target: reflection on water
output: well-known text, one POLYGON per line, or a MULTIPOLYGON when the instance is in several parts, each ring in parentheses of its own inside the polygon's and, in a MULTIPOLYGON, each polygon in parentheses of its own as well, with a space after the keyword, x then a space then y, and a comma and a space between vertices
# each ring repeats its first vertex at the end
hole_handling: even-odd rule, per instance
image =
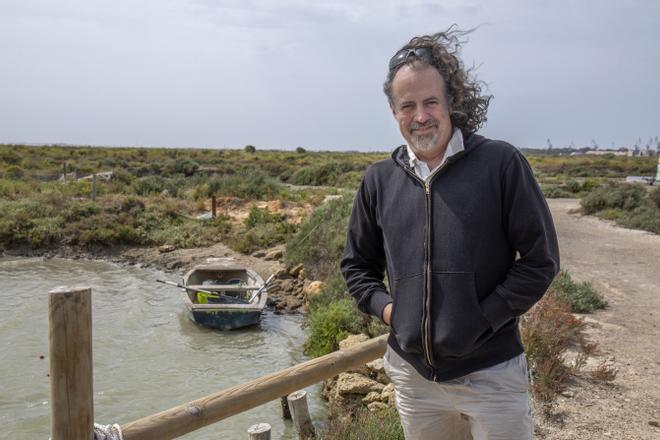
MULTIPOLYGON (((101 262, 30 258, 0 258, 0 342, 4 348, 0 367, 0 438, 48 438, 49 412, 47 292, 60 285, 92 286, 95 419, 99 423, 125 423, 287 367, 304 360, 301 349, 305 337, 299 317, 265 313, 259 326, 238 331, 223 332, 201 327, 188 319, 177 289, 154 282, 158 277, 176 281, 176 276, 101 262)), ((292 427, 282 421, 279 401, 274 401, 185 436, 190 439, 246 438, 246 429, 254 423, 265 422, 272 426, 273 438, 295 438, 292 427)), ((319 389, 317 385, 311 389, 310 410, 315 421, 323 418, 325 410, 318 396, 319 389)))

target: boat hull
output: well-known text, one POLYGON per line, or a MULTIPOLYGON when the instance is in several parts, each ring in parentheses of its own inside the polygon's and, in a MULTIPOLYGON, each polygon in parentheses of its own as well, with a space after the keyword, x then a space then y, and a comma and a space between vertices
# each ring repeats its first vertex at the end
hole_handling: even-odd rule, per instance
POLYGON ((196 310, 189 310, 188 316, 196 323, 212 328, 222 330, 230 330, 252 326, 258 324, 260 320, 261 310, 253 311, 231 310, 206 310, 202 311, 196 310))
POLYGON ((199 265, 190 270, 183 278, 183 285, 188 288, 182 291, 182 296, 188 310, 188 315, 195 323, 216 329, 229 330, 252 326, 259 323, 261 314, 267 303, 267 292, 265 288, 263 279, 253 270, 237 265, 231 261, 227 262, 199 265))

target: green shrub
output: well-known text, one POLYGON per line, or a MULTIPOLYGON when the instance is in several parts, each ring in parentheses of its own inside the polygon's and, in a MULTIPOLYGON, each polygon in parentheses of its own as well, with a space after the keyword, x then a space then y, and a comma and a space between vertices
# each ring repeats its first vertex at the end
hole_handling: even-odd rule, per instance
POLYGON ((238 231, 233 238, 229 240, 230 247, 235 250, 242 253, 249 254, 258 250, 268 248, 280 243, 284 243, 295 231, 296 226, 285 221, 278 222, 258 223, 248 229, 244 232, 238 231))
POLYGON ((645 198, 646 194, 646 190, 643 186, 634 184, 627 184, 621 185, 609 184, 596 189, 585 196, 581 201, 581 205, 587 214, 592 214, 608 208, 617 208, 629 211, 634 209, 640 205, 645 198))
POLYGON ((23 177, 25 173, 23 169, 19 166, 15 165, 9 165, 11 166, 7 167, 4 173, 6 177, 14 179, 18 179, 23 177))
POLYGON ((331 186, 341 186, 354 181, 354 176, 347 177, 349 172, 356 171, 360 171, 359 175, 363 172, 365 167, 362 165, 349 162, 332 162, 330 163, 316 165, 316 164, 303 167, 294 172, 289 181, 294 184, 298 185, 331 186))
POLYGON ((16 165, 20 163, 22 159, 20 155, 13 151, 9 149, 2 148, 0 151, 0 162, 4 162, 4 163, 12 165, 16 165))
POLYGON ((309 219, 302 224, 299 231, 292 240, 288 241, 285 252, 285 260, 292 265, 303 263, 312 278, 317 279, 326 279, 337 270, 345 242, 346 230, 353 202, 353 195, 345 195, 320 206, 314 211, 309 219))
POLYGON ((118 184, 125 185, 127 186, 132 184, 136 179, 134 175, 126 170, 121 168, 114 168, 112 176, 112 182, 118 184))
POLYGON ((12 200, 16 200, 31 195, 35 188, 35 184, 24 181, 13 180, 5 179, 0 179, 0 198, 12 200))
POLYGON ((62 213, 66 223, 74 222, 82 218, 89 217, 97 214, 101 212, 101 208, 99 204, 89 201, 82 201, 78 202, 71 202, 62 213))
POLYGON ((600 187, 602 184, 598 179, 590 178, 588 178, 583 182, 581 187, 581 191, 585 192, 589 192, 596 188, 600 187))
POLYGON ((163 171, 163 165, 157 162, 153 162, 148 165, 151 172, 152 173, 156 175, 160 175, 163 171))
POLYGON ((309 300, 310 311, 312 311, 328 306, 330 303, 351 298, 348 295, 346 284, 338 268, 326 281, 326 287, 320 294, 312 296, 309 300))
POLYGON ((581 201, 582 209, 588 214, 595 214, 607 219, 615 220, 619 224, 626 227, 644 230, 660 234, 660 209, 657 205, 657 198, 660 198, 660 187, 649 192, 644 186, 637 184, 614 185, 610 184, 596 189, 585 196, 581 201))
POLYGON ((59 243, 62 237, 62 229, 64 225, 64 219, 60 216, 56 216, 52 217, 38 218, 32 221, 31 227, 27 233, 27 240, 31 247, 35 249, 37 248, 50 247, 59 243))
POLYGON ((654 203, 657 208, 660 209, 660 186, 659 186, 655 188, 649 193, 649 196, 650 200, 654 203))
MULTIPOLYGON (((68 181, 65 183, 60 183, 55 192, 61 193, 64 197, 69 198, 75 197, 77 198, 86 197, 91 197, 92 187, 92 181, 87 179, 83 180, 75 181, 68 181)), ((103 190, 100 185, 97 184, 97 195, 103 194, 103 190)))
POLYGON ((656 234, 660 234, 660 209, 657 208, 649 203, 648 205, 639 206, 632 211, 625 213, 620 221, 620 223, 627 227, 637 229, 645 230, 656 234))
POLYGON ((140 233, 135 227, 131 218, 127 214, 119 215, 104 212, 90 217, 84 217, 73 223, 66 224, 63 233, 67 244, 78 245, 86 247, 95 246, 111 246, 121 244, 140 244, 144 241, 144 237, 140 233))
POLYGON ((319 440, 403 440, 404 436, 397 411, 391 407, 381 411, 373 412, 363 408, 347 417, 343 415, 337 415, 330 420, 318 433, 319 440))
POLYGON ((9 201, 4 201, 0 200, 0 244, 6 247, 25 245, 31 245, 38 242, 41 236, 47 242, 51 242, 46 236, 46 230, 52 230, 52 226, 45 223, 42 219, 56 218, 59 210, 39 199, 25 199, 27 200, 9 201), (33 236, 29 235, 31 231, 36 225, 44 230, 33 236))
POLYGON ((231 222, 228 216, 219 215, 215 218, 206 220, 197 220, 180 215, 178 211, 185 210, 185 204, 168 198, 160 198, 149 201, 142 211, 139 204, 131 209, 131 215, 136 217, 136 227, 145 238, 147 243, 159 245, 169 244, 179 248, 186 248, 210 245, 217 242, 226 240, 232 229, 231 222))
POLYGON ((608 304, 597 291, 593 287, 590 283, 586 282, 576 283, 572 279, 568 271, 562 270, 553 281, 549 289, 559 298, 565 301, 571 305, 571 311, 575 313, 589 313, 595 310, 605 308, 608 304))
POLYGON ((176 197, 178 190, 171 180, 158 176, 147 176, 136 180, 133 184, 133 189, 136 195, 145 196, 152 194, 160 194, 165 192, 171 196, 176 197))
POLYGON ((360 328, 355 325, 363 319, 350 298, 346 298, 338 301, 329 303, 326 307, 319 308, 309 315, 309 337, 305 344, 305 353, 310 356, 317 357, 329 353, 338 349, 338 343, 350 334, 359 332, 360 328))
POLYGON ((610 208, 599 212, 599 217, 600 217, 606 220, 610 220, 617 221, 621 220, 624 216, 625 212, 619 209, 614 209, 610 208))
POLYGON ((251 228, 255 226, 260 224, 277 223, 285 221, 283 214, 271 213, 268 209, 264 209, 253 206, 252 207, 244 223, 246 227, 251 228))
POLYGON ((166 165, 164 172, 166 174, 182 174, 185 176, 192 176, 199 168, 199 164, 187 158, 178 158, 166 165))
POLYGON ((244 147, 244 151, 247 153, 255 153, 257 148, 252 145, 247 145, 244 147))
POLYGON ((232 175, 221 176, 212 178, 208 183, 208 198, 214 195, 219 196, 231 196, 250 200, 273 199, 282 192, 282 185, 262 172, 249 172, 245 171, 232 175))
POLYGON ((545 197, 548 198, 575 198, 574 194, 568 192, 558 186, 550 186, 542 185, 541 187, 545 197))
POLYGON ((389 333, 389 327, 383 323, 380 319, 363 313, 358 310, 357 305, 353 299, 349 296, 345 282, 339 270, 336 270, 326 281, 326 288, 319 294, 314 296, 309 300, 310 316, 316 313, 317 310, 322 310, 335 302, 347 300, 351 302, 354 309, 355 315, 359 317, 354 324, 353 333, 363 333, 371 337, 375 337, 384 334, 389 333))
POLYGON ((590 176, 591 172, 591 170, 583 166, 575 166, 577 167, 573 167, 569 168, 567 174, 574 177, 586 177, 590 176))
POLYGON ((167 244, 172 245, 178 248, 189 248, 207 245, 215 238, 219 238, 200 221, 188 220, 190 221, 183 221, 179 224, 171 224, 164 228, 153 231, 149 236, 152 241, 158 244, 167 244))
POLYGON ((577 181, 573 179, 569 179, 565 184, 566 190, 574 194, 580 192, 582 188, 581 184, 577 181))
POLYGON ((305 148, 301 147, 297 147, 295 151, 297 152, 295 153, 303 154, 307 152, 305 148))
POLYGON ((130 196, 126 196, 128 197, 123 198, 119 207, 120 212, 129 212, 134 214, 138 214, 144 210, 145 206, 144 202, 140 199, 136 197, 130 196))

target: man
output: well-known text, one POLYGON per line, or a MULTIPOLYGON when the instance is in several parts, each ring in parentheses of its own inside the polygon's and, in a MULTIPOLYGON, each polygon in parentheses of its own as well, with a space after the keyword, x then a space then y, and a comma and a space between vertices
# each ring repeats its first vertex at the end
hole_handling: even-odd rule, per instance
POLYGON ((460 32, 452 29, 446 32, 414 38, 391 58, 384 90, 406 144, 393 151, 391 158, 373 165, 366 172, 354 201, 341 268, 349 289, 362 311, 375 315, 391 326, 384 366, 395 386, 395 401, 407 439, 459 439, 460 424, 467 425, 474 439, 532 439, 532 419, 527 387, 527 368, 516 319, 542 297, 560 267, 556 235, 547 204, 523 155, 509 144, 480 137, 475 131, 485 122, 490 96, 481 95, 480 83, 469 76, 458 56, 460 32), (386 271, 389 287, 383 283, 386 271))

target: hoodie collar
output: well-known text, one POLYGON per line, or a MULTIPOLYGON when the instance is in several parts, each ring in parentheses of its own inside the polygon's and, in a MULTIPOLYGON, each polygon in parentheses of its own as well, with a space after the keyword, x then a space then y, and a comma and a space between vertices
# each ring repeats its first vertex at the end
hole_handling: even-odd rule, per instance
MULTIPOLYGON (((466 135, 463 133, 464 143, 463 141, 464 150, 455 152, 451 157, 446 154, 446 161, 453 162, 468 154, 488 140, 482 136, 475 133, 470 133, 466 135)), ((411 166, 410 162, 411 158, 408 154, 408 149, 407 145, 401 145, 392 152, 391 156, 394 161, 401 166, 414 170, 411 166)))

